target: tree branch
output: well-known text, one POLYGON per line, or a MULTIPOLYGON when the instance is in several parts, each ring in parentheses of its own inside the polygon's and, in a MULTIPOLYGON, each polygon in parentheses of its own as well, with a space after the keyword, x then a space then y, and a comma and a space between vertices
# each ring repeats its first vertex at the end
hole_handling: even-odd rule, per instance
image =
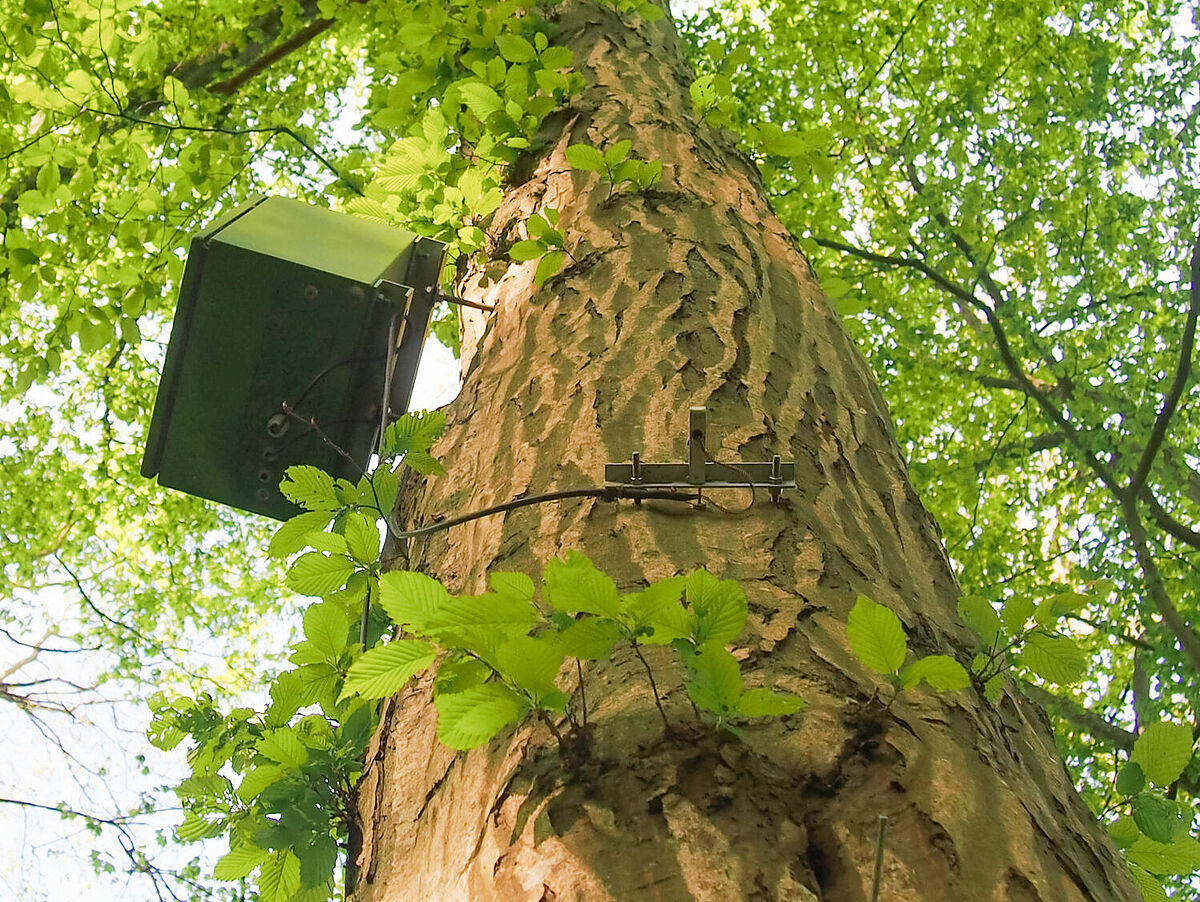
POLYGON ((1028 698, 1046 708, 1052 709, 1060 716, 1091 734, 1094 737, 1109 743, 1118 748, 1128 751, 1132 750, 1136 738, 1135 734, 1107 721, 1104 717, 1085 708, 1073 700, 1060 697, 1034 684, 1018 679, 1018 686, 1028 698))
POLYGON ((1200 315, 1200 233, 1192 249, 1190 264, 1190 301, 1182 338, 1179 358, 1173 382, 1164 399, 1163 405, 1156 419, 1140 460, 1128 486, 1129 495, 1136 497, 1145 483, 1152 464, 1166 435, 1170 421, 1177 408, 1189 377, 1198 315, 1200 315))

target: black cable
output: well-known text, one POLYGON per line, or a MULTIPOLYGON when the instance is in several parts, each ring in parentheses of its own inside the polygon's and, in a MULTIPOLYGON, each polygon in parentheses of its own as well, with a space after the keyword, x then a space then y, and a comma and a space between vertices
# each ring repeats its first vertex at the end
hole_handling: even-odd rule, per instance
POLYGON ((406 538, 432 534, 483 517, 510 511, 521 507, 569 498, 592 497, 614 502, 620 499, 649 500, 653 499, 692 502, 699 500, 699 493, 689 493, 671 489, 653 489, 628 486, 608 486, 557 491, 525 497, 436 522, 432 524, 407 531, 394 529, 389 517, 388 527, 393 537, 406 538))

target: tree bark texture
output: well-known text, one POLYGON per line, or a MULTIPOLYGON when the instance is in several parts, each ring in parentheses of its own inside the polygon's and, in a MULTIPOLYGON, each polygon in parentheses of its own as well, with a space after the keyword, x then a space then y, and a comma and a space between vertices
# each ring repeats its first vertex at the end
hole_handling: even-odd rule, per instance
POLYGON ((954 612, 958 590, 935 526, 911 487, 880 392, 793 240, 769 208, 756 174, 733 146, 693 115, 687 88, 691 78, 670 23, 631 24, 613 9, 572 1, 557 8, 558 41, 570 46, 589 87, 547 125, 552 146, 509 193, 496 219, 515 241, 520 221, 547 206, 560 209, 567 243, 578 262, 536 291, 532 263, 512 266, 498 284, 470 277, 463 294, 498 305, 463 356, 469 364, 439 452, 450 470, 404 510, 411 522, 424 522, 534 493, 600 484, 605 461, 685 459, 689 406, 709 407, 710 453, 719 460, 795 459, 798 485, 778 508, 760 501, 742 516, 670 503, 554 502, 468 523, 412 547, 410 564, 461 592, 483 591, 487 570, 523 570, 537 577, 547 558, 579 548, 626 591, 698 566, 741 583, 749 599, 751 623, 734 647, 748 684, 798 692, 808 703, 801 716, 756 722, 738 742, 699 728, 669 651, 647 648, 674 731, 665 734, 640 660, 626 652, 584 670, 590 729, 585 760, 565 764, 543 726, 506 730, 486 748, 459 754, 438 745, 428 684, 419 682, 387 703, 360 796, 364 838, 355 900, 867 900, 871 893, 879 814, 887 816, 881 900, 1131 900, 1139 897, 1117 853, 1073 789, 1041 713, 1011 690, 994 706, 970 689, 939 696, 921 687, 884 709, 890 691, 849 652, 844 623, 857 595, 865 594, 899 614, 915 651, 969 657, 970 639, 954 612), (562 154, 572 142, 605 146, 630 137, 636 156, 665 163, 663 182, 647 193, 609 192, 594 174, 570 170, 562 154))

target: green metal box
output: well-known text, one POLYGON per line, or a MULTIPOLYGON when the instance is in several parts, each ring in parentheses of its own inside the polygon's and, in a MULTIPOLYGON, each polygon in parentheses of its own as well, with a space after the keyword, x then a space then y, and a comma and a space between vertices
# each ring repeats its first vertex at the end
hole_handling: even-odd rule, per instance
POLYGON ((278 484, 288 466, 308 463, 355 482, 370 459, 382 418, 390 419, 406 412, 444 258, 444 244, 394 228, 285 198, 267 196, 238 209, 192 239, 141 470, 164 486, 279 519, 286 519, 299 511, 279 493, 278 484), (391 335, 395 354, 391 384, 384 388, 391 335))

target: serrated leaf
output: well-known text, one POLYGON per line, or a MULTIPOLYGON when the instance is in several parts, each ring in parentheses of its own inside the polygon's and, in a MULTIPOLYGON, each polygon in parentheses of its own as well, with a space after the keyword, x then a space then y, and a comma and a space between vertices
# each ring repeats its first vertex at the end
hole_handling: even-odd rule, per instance
POLYGON ((1169 902, 1165 889, 1160 881, 1148 873, 1140 866, 1130 861, 1129 868, 1144 902, 1169 902))
POLYGON ((259 738, 255 746, 257 751, 270 760, 287 767, 298 767, 306 762, 308 755, 307 749, 293 731, 285 726, 270 731, 259 738))
POLYGON ((489 683, 454 693, 438 693, 434 699, 438 714, 437 734, 440 741, 448 747, 463 750, 476 747, 487 742, 506 726, 519 720, 525 711, 525 703, 515 692, 500 683, 489 683))
POLYGON ((926 656, 917 660, 902 670, 901 675, 902 686, 906 689, 916 686, 921 680, 925 680, 933 689, 940 691, 951 691, 963 689, 969 684, 969 677, 965 668, 956 660, 949 656, 939 654, 926 656))
POLYGON ((604 157, 597 148, 584 144, 575 144, 567 147, 565 153, 566 160, 573 169, 603 173, 607 171, 604 157))
POLYGON ((437 458, 425 451, 411 450, 404 455, 403 460, 404 464, 421 475, 437 475, 442 476, 446 475, 446 470, 437 458))
POLYGON ((1113 839, 1118 848, 1126 848, 1142 836, 1132 818, 1128 816, 1122 816, 1108 824, 1106 830, 1113 839))
MULTIPOLYGON (((640 592, 623 596, 621 600, 624 611, 622 621, 633 631, 650 626, 653 619, 672 605, 679 607, 685 585, 685 578, 681 576, 674 576, 655 581, 640 592)), ((690 634, 690 627, 684 633, 671 638, 681 638, 690 634)))
POLYGON ((285 582, 288 587, 301 594, 313 596, 325 596, 342 587, 355 569, 354 563, 344 556, 340 555, 327 556, 317 552, 311 552, 300 556, 288 571, 285 582))
POLYGON ((508 34, 499 34, 495 39, 496 46, 502 57, 510 62, 517 63, 524 63, 532 61, 536 56, 535 47, 526 39, 518 35, 508 34))
POLYGON ((427 642, 411 639, 396 639, 383 646, 370 649, 357 658, 347 674, 341 698, 356 694, 367 699, 387 698, 400 690, 412 676, 432 664, 438 650, 427 642))
POLYGON ((564 655, 553 638, 546 638, 518 635, 500 644, 496 651, 495 660, 497 668, 503 677, 530 693, 537 699, 555 691, 555 680, 562 666, 564 655))
POLYGON ((1200 842, 1189 835, 1176 839, 1169 843, 1159 843, 1143 836, 1137 836, 1125 851, 1127 859, 1150 872, 1162 876, 1187 875, 1200 870, 1200 842))
POLYGON ((1134 760, 1125 764, 1118 773, 1115 784, 1118 793, 1125 796, 1131 796, 1142 791, 1145 785, 1145 776, 1140 766, 1134 760))
POLYGON ((782 716, 795 713, 803 708, 804 702, 800 697, 792 694, 778 693, 765 688, 755 688, 743 692, 737 703, 737 711, 740 716, 751 717, 782 716))
POLYGON ((335 492, 333 477, 314 466, 290 466, 285 472, 285 478, 281 481, 279 488, 284 497, 310 511, 337 510, 342 506, 335 492))
POLYGON ((270 854, 266 861, 262 864, 259 877, 259 902, 290 902, 291 897, 300 889, 300 861, 290 850, 285 849, 270 854))
POLYGON ((311 646, 331 662, 335 662, 347 646, 350 625, 347 615, 339 605, 329 602, 322 602, 309 607, 304 616, 303 623, 304 633, 311 646))
POLYGON ((987 600, 978 596, 967 595, 960 598, 957 604, 957 610, 960 617, 969 628, 979 635, 984 645, 988 647, 996 646, 1001 630, 1001 620, 994 608, 987 600))
POLYGON ((497 594, 523 601, 528 601, 532 600, 535 590, 533 581, 526 573, 520 572, 497 571, 489 573, 488 579, 492 588, 497 594))
POLYGON ((300 861, 300 882, 302 889, 310 889, 329 883, 337 863, 338 851, 336 840, 327 834, 314 835, 304 851, 300 861))
POLYGON ((1092 599, 1087 595, 1074 592, 1061 593, 1043 601, 1038 607, 1037 614, 1037 622, 1042 625, 1050 625, 1063 617, 1077 612, 1088 604, 1092 599))
POLYGON ((314 531, 305 536, 304 540, 307 546, 317 551, 336 554, 344 554, 349 550, 345 537, 340 534, 321 531, 314 531))
POLYGON ((180 842, 193 842, 218 835, 224 831, 224 825, 221 821, 210 822, 200 817, 192 811, 185 811, 183 822, 175 828, 175 833, 180 842))
POLYGON ((1132 816, 1139 830, 1147 837, 1156 842, 1166 844, 1174 839, 1177 825, 1179 821, 1177 809, 1172 802, 1149 793, 1140 793, 1132 798, 1132 816))
POLYGON ((591 561, 578 551, 567 551, 565 559, 554 558, 547 562, 544 575, 544 595, 547 602, 556 610, 567 614, 588 613, 616 619, 621 613, 618 590, 612 579, 595 568, 591 561))
POLYGON ((250 804, 263 790, 286 776, 288 772, 285 768, 275 765, 261 765, 251 770, 244 775, 236 791, 237 796, 244 804, 250 804))
POLYGON ((1135 742, 1130 760, 1139 765, 1147 780, 1161 786, 1168 786, 1178 778, 1191 759, 1194 745, 1191 729, 1185 725, 1168 722, 1159 722, 1148 725, 1135 742))
POLYGON ((1068 685, 1078 682, 1086 675, 1088 667, 1088 658, 1071 638, 1063 636, 1048 636, 1038 633, 1033 633, 1027 638, 1020 656, 1021 662, 1039 676, 1049 681, 1063 685, 1068 685))
POLYGON ((534 282, 536 286, 540 287, 549 279, 562 270, 564 262, 564 255, 562 251, 554 250, 545 254, 539 262, 534 272, 534 282))
POLYGON ((359 486, 359 494, 363 504, 371 507, 381 516, 387 516, 395 509, 398 492, 398 476, 387 466, 381 465, 375 469, 369 478, 365 476, 360 479, 359 486))
POLYGON ((884 675, 896 673, 902 666, 907 653, 907 642, 901 621, 893 611, 860 594, 848 618, 847 633, 851 649, 863 664, 884 675))
POLYGON ((688 696, 697 707, 722 715, 736 707, 742 694, 743 682, 738 662, 728 650, 714 645, 707 645, 688 661, 689 674, 686 686, 688 696))
POLYGON ((394 457, 413 451, 428 451, 445 430, 446 418, 444 411, 434 411, 408 412, 386 427, 382 457, 394 457))
POLYGON ((427 622, 425 631, 430 637, 450 645, 471 645, 478 651, 484 651, 507 638, 526 634, 538 619, 537 611, 531 601, 492 593, 486 593, 479 596, 459 596, 451 598, 437 609, 427 622))
POLYGON ((586 660, 595 660, 606 658, 622 635, 621 627, 611 619, 600 617, 585 617, 559 633, 557 637, 558 648, 564 655, 586 660))
POLYGON ((632 141, 628 139, 623 139, 610 146, 603 154, 602 158, 604 163, 611 167, 625 160, 629 153, 632 147, 632 141))
POLYGON ((499 94, 489 86, 479 81, 459 82, 457 86, 463 102, 472 113, 482 121, 486 121, 490 116, 504 109, 504 103, 499 94))
POLYGON ((450 595, 439 582, 425 575, 411 571, 391 571, 380 576, 380 605, 394 623, 418 633, 425 633, 438 609, 449 603, 450 595))
POLYGON ((685 589, 687 601, 696 618, 693 639, 697 645, 712 644, 723 646, 734 640, 743 630, 747 617, 747 601, 743 591, 735 580, 718 580, 702 568, 688 575, 685 581, 685 589))
POLYGON ((374 564, 379 559, 380 539, 378 520, 358 512, 352 512, 345 517, 345 537, 348 551, 353 558, 366 565, 374 564))
POLYGON ((573 52, 568 48, 560 46, 552 46, 547 48, 540 53, 540 61, 545 68, 556 70, 572 66, 573 52))
POLYGON ((548 246, 542 241, 537 239, 526 239, 515 242, 509 249, 509 258, 517 262, 523 262, 541 257, 548 250, 548 246))
POLYGON ((1002 693, 1004 685, 1004 673, 997 673, 987 680, 984 687, 984 693, 986 700, 993 704, 998 701, 1002 693))
POLYGON ((1005 600, 1002 605, 1001 612, 1001 620, 1010 634, 1017 634, 1023 632, 1026 623, 1033 615, 1037 605, 1034 599, 1026 595, 1016 595, 1005 600))
POLYGON ((233 848, 216 863, 213 872, 213 877, 218 880, 227 881, 238 880, 246 877, 257 867, 265 861, 269 854, 268 850, 263 849, 251 843, 244 843, 233 848))
POLYGON ((463 655, 457 657, 452 655, 447 657, 438 667, 435 678, 435 693, 453 694, 485 683, 493 673, 492 668, 485 663, 474 658, 463 655))
POLYGON ((274 557, 286 557, 305 548, 307 544, 306 537, 311 533, 323 530, 332 518, 332 511, 314 511, 299 514, 286 521, 274 532, 268 548, 268 555, 274 557))

